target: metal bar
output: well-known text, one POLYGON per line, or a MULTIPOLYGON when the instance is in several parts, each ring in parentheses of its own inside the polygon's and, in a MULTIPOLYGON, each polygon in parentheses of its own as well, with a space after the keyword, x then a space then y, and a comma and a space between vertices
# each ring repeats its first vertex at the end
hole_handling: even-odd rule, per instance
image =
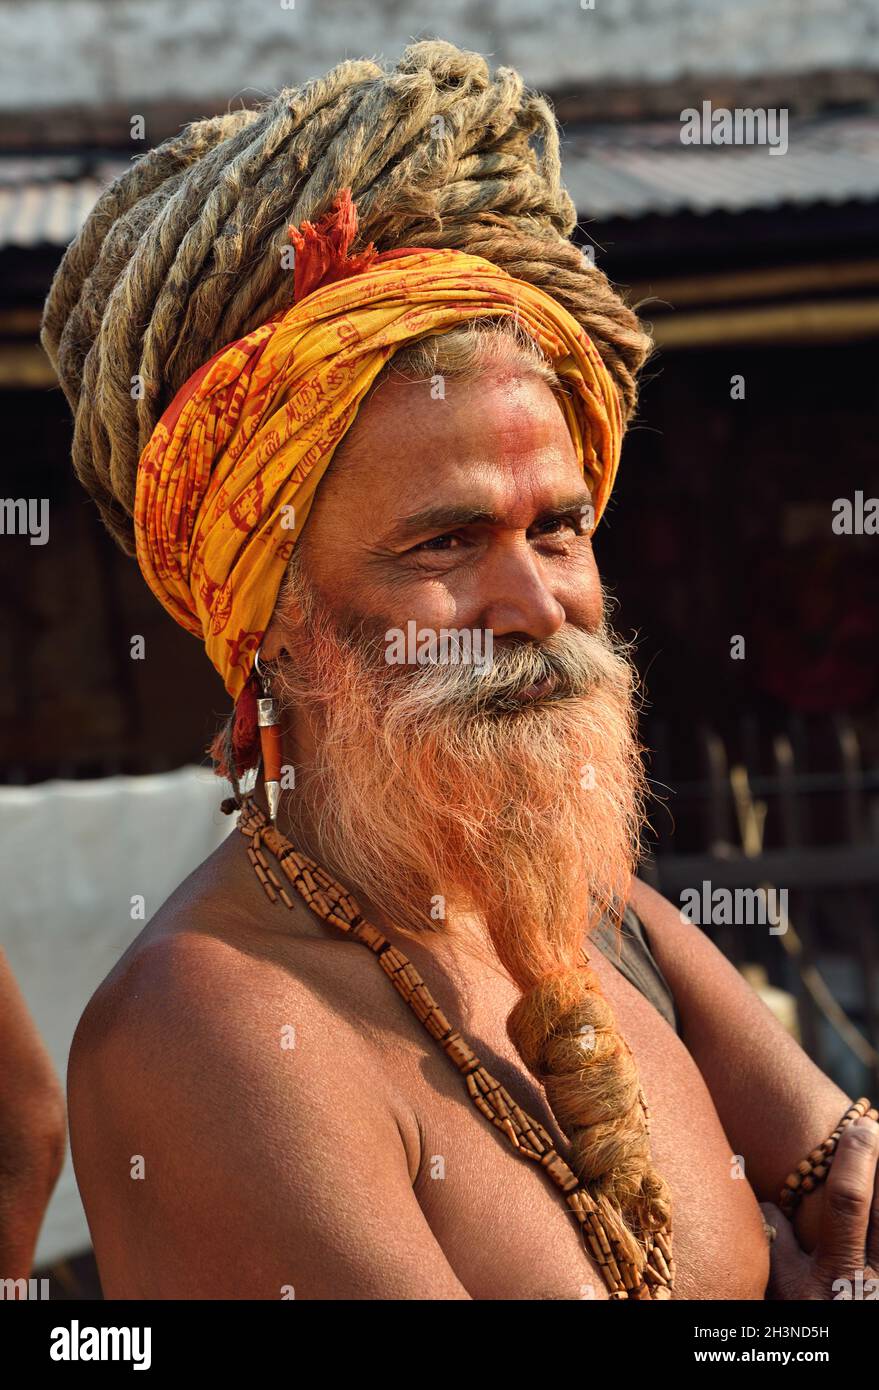
POLYGON ((861 779, 860 752, 856 730, 849 716, 839 715, 833 719, 833 727, 836 737, 843 769, 843 800, 847 839, 854 844, 863 843, 866 838, 864 831, 864 819, 860 787, 861 779))
POLYGON ((721 857, 713 854, 657 855, 655 864, 664 895, 677 893, 683 888, 691 888, 704 880, 710 880, 715 887, 752 887, 767 880, 780 887, 810 889, 879 884, 879 855, 876 848, 870 845, 818 847, 809 845, 790 849, 768 850, 757 856, 721 857))

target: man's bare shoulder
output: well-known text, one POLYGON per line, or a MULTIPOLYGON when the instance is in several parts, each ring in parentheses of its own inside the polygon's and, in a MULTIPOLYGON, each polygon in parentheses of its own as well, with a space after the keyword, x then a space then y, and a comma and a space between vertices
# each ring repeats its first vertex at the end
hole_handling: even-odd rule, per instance
POLYGON ((413 1176, 419 1164, 417 1124, 399 1095, 388 1061, 405 1009, 368 948, 325 924, 296 899, 294 910, 268 901, 233 836, 170 896, 95 991, 77 1026, 69 1056, 68 1087, 73 1139, 117 1117, 123 1123, 142 1106, 163 1105, 173 1090, 183 1096, 197 1076, 220 1130, 228 1119, 230 1100, 243 1093, 275 1088, 281 1075, 291 1086, 286 1102, 344 1107, 354 1092, 390 1116, 405 1145, 406 1159, 413 1176), (285 1057, 296 1066, 278 1067, 285 1057))
POLYGON ((242 1027, 248 1036, 296 1017, 303 1026, 322 1024, 325 1032, 338 1039, 354 1030, 347 1019, 346 1004, 361 990, 370 965, 365 948, 341 936, 335 937, 298 902, 294 911, 269 903, 254 879, 255 893, 250 897, 229 875, 220 848, 177 889, 133 942, 93 994, 79 1022, 71 1050, 71 1065, 102 1047, 123 1047, 147 1036, 185 1036, 196 1027, 242 1027))
POLYGON ((76 1032, 69 1067, 71 1134, 77 1175, 109 1297, 273 1297, 272 1289, 295 1283, 307 1297, 403 1297, 405 1288, 422 1287, 443 1297, 466 1297, 430 1234, 411 1188, 420 1160, 416 1135, 401 1117, 361 1015, 372 1008, 368 951, 354 942, 288 936, 254 927, 247 931, 228 912, 220 925, 210 919, 210 897, 194 896, 186 916, 166 911, 162 930, 140 941, 95 993, 76 1032), (405 1259, 390 1240, 394 1209, 412 1234, 413 1250, 405 1259), (340 1185, 338 1171, 350 1161, 354 1143, 357 1173, 340 1185), (145 1186, 132 1181, 132 1154, 144 1165, 145 1186), (380 1238, 372 1227, 378 1209, 383 1223, 380 1238))

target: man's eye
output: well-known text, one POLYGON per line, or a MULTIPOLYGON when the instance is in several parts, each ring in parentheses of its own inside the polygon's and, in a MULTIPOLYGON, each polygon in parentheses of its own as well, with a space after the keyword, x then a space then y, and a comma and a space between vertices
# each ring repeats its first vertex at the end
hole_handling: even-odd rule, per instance
MULTIPOLYGON (((588 535, 589 532, 581 513, 577 512, 566 516, 549 520, 543 524, 543 528, 556 528, 567 527, 577 535, 588 535)), ((544 530, 544 534, 553 534, 551 530, 544 530)))
MULTIPOLYGON (((540 534, 558 535, 560 528, 566 527, 571 530, 577 535, 587 535, 591 534, 580 511, 562 517, 552 518, 540 524, 540 534)), ((461 537, 450 532, 432 537, 412 547, 413 553, 424 550, 431 551, 447 551, 450 547, 449 543, 453 541, 461 542, 461 537)))
POLYGON ((441 535, 429 538, 413 547, 414 552, 424 549, 432 549, 437 548, 446 549, 438 543, 459 539, 452 533, 445 533, 441 535))

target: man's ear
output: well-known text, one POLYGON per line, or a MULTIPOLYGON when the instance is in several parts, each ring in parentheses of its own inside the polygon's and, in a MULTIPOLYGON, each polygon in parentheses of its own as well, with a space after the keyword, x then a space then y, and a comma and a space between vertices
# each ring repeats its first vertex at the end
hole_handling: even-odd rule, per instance
POLYGON ((283 646, 279 638, 271 636, 271 626, 260 645, 260 658, 262 662, 273 662, 279 657, 283 650, 283 646))
POLYGON ((288 593, 278 602, 260 646, 260 657, 268 662, 276 660, 282 653, 287 654, 284 642, 286 634, 302 620, 302 612, 300 604, 292 593, 288 593))

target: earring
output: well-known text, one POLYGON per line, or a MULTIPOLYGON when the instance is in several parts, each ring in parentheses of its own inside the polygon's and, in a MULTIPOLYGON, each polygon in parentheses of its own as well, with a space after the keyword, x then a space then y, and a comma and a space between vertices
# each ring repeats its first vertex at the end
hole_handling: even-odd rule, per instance
POLYGON ((257 721, 259 729, 265 791, 270 821, 275 824, 280 800, 281 752, 281 735, 277 701, 272 697, 270 680, 259 660, 259 648, 257 648, 253 668, 262 687, 262 697, 257 697, 257 721))

